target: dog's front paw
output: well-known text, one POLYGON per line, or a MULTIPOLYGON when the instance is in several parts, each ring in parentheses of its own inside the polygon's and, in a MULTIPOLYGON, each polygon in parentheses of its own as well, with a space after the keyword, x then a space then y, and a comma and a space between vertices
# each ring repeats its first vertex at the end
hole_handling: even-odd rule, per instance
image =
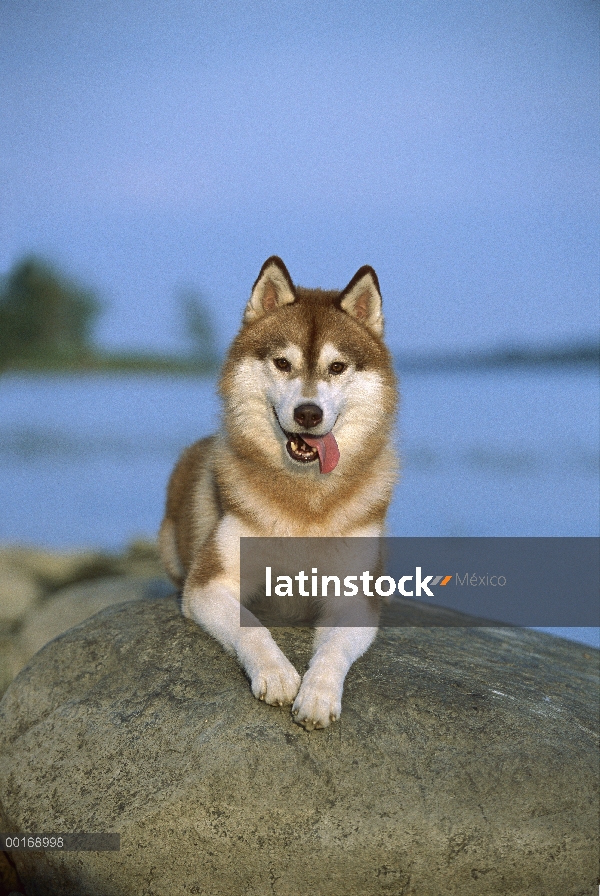
POLYGON ((341 688, 324 675, 311 674, 310 668, 305 676, 295 701, 292 707, 292 714, 294 721, 309 730, 325 728, 338 719, 341 713, 341 688))
POLYGON ((292 664, 284 658, 278 662, 264 663, 251 677, 251 689, 254 697, 271 705, 281 705, 291 704, 296 696, 300 686, 301 678, 292 664))

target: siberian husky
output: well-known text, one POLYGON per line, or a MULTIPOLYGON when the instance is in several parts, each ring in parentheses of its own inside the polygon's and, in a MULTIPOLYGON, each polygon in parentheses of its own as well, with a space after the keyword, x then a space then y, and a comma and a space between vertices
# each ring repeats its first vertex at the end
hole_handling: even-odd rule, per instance
POLYGON ((391 359, 383 340, 382 302, 375 270, 362 266, 342 292, 295 287, 282 260, 274 256, 266 260, 253 287, 240 330, 225 361, 219 386, 224 408, 222 431, 199 441, 184 451, 169 480, 166 513, 158 536, 162 560, 173 582, 183 589, 182 612, 216 638, 227 651, 235 655, 248 676, 253 696, 272 705, 292 704, 292 718, 307 729, 324 728, 340 716, 344 679, 353 662, 367 650, 376 635, 378 614, 373 610, 368 624, 348 628, 339 601, 325 601, 315 629, 314 654, 303 680, 264 626, 241 626, 240 587, 240 536, 352 537, 381 535, 398 467, 393 443, 397 392, 391 359))

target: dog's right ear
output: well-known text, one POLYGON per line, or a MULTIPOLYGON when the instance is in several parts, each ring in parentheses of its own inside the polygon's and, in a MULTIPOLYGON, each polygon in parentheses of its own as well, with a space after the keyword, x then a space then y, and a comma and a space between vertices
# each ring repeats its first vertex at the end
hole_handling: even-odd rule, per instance
POLYGON ((251 296, 245 310, 244 322, 250 322, 258 319, 267 313, 287 304, 292 304, 296 299, 294 287, 289 274, 282 260, 276 256, 271 256, 263 265, 259 275, 253 287, 251 296))

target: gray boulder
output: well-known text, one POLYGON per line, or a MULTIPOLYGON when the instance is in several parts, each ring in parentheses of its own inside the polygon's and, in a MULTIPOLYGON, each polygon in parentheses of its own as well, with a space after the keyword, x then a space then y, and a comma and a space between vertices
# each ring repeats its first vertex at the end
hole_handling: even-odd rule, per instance
POLYGON ((0 631, 7 632, 20 623, 28 611, 40 600, 42 592, 40 587, 32 577, 18 570, 0 566, 0 631))
POLYGON ((66 631, 82 622, 87 618, 112 605, 136 599, 145 599, 172 593, 175 588, 164 579, 154 578, 113 576, 102 579, 72 585, 57 592, 41 606, 33 607, 25 617, 18 641, 22 657, 27 661, 47 643, 66 631))
MULTIPOLYGON (((119 832, 119 852, 13 852, 18 869, 29 896, 139 896, 183 894, 266 896, 403 894, 407 896, 526 896, 586 896, 594 892, 598 869, 597 651, 525 630, 470 628, 386 628, 348 675, 341 720, 324 731, 307 732, 293 723, 288 709, 269 707, 255 700, 239 667, 209 636, 179 614, 175 598, 136 602, 109 607, 47 645, 14 680, 0 705, 0 822, 4 832, 119 832)), ((273 635, 301 672, 310 657, 310 631, 278 629, 273 635)))

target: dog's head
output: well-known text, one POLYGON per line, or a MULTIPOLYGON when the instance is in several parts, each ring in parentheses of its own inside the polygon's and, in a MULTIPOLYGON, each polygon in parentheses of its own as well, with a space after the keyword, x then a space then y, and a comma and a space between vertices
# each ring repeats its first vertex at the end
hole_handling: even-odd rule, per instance
POLYGON ((382 302, 377 277, 372 267, 362 267, 341 293, 295 287, 282 260, 274 256, 265 262, 251 292, 241 329, 232 346, 224 367, 221 388, 227 411, 225 417, 229 441, 236 452, 251 460, 301 475, 317 476, 342 470, 362 456, 366 464, 388 439, 396 405, 396 387, 391 361, 383 340, 382 302))

